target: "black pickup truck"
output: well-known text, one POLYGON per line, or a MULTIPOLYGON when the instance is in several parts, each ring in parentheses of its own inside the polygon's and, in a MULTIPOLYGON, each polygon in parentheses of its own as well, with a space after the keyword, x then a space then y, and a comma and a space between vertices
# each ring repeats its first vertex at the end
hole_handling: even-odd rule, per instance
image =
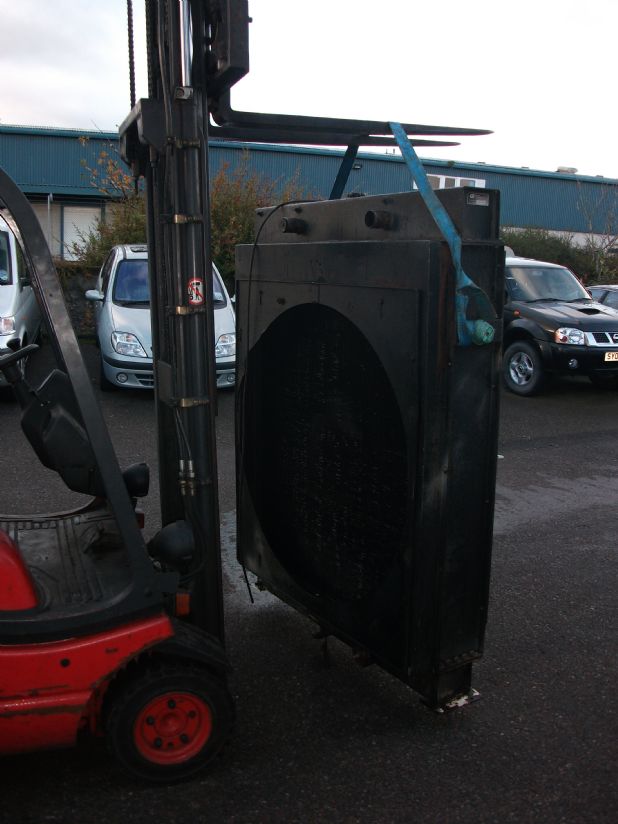
POLYGON ((523 258, 507 257, 505 261, 506 302, 504 308, 503 371, 506 385, 512 392, 524 396, 538 394, 542 389, 549 374, 587 375, 595 385, 607 388, 618 388, 618 311, 594 301, 572 272, 560 265, 523 258))

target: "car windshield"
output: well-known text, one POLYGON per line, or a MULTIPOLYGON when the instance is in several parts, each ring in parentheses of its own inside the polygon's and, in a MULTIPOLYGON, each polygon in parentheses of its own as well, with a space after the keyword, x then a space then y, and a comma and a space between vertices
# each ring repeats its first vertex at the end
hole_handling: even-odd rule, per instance
POLYGON ((221 281, 217 272, 213 268, 213 301, 215 306, 222 306, 226 304, 225 293, 221 281))
POLYGON ((507 266, 506 271, 506 282, 510 297, 514 300, 525 301, 556 300, 570 302, 581 300, 590 300, 590 296, 574 275, 568 269, 560 267, 528 266, 507 266))
POLYGON ((144 259, 122 260, 117 269, 114 282, 113 295, 114 302, 125 304, 149 304, 150 300, 148 273, 148 261, 144 259))
MULTIPOLYGON (((113 292, 113 301, 124 304, 149 304, 150 300, 148 273, 148 262, 144 259, 135 259, 131 260, 123 260, 119 265, 116 273, 113 292)), ((222 306, 226 304, 225 292, 217 272, 213 269, 213 299, 215 306, 222 306)))
POLYGON ((4 232, 0 232, 0 285, 10 285, 12 281, 9 260, 9 243, 8 234, 4 232))

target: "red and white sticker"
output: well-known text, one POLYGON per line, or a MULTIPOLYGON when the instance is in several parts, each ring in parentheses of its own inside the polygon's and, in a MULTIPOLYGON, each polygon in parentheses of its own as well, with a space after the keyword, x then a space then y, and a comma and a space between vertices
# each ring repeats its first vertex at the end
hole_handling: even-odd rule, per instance
POLYGON ((199 278, 193 278, 188 283, 188 299, 190 305, 202 305, 205 299, 204 294, 204 287, 203 280, 199 278))

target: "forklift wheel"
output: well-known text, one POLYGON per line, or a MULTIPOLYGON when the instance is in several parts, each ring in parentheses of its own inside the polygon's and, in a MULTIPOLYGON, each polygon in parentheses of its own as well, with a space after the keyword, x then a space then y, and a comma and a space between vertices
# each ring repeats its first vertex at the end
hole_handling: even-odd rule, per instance
POLYGON ((222 748, 232 728, 234 713, 233 703, 224 681, 202 668, 184 662, 150 665, 142 670, 114 694, 106 725, 108 743, 113 753, 123 766, 139 777, 152 782, 172 782, 188 778, 206 766, 222 748))

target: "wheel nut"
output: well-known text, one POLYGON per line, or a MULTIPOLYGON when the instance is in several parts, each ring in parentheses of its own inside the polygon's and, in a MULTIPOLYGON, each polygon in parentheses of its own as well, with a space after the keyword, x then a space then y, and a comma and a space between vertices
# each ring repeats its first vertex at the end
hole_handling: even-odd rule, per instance
POLYGON ((170 709, 174 709, 176 707, 176 703, 175 700, 171 699, 169 700, 168 701, 168 706, 170 709))
POLYGON ((162 744, 163 743, 161 738, 156 738, 154 742, 154 746, 157 748, 161 748, 162 744))
POLYGON ((189 741, 189 736, 186 734, 184 733, 180 735, 180 739, 182 743, 187 744, 189 741))
POLYGON ((155 721, 154 717, 152 716, 148 716, 146 719, 146 723, 149 725, 154 725, 155 721))

